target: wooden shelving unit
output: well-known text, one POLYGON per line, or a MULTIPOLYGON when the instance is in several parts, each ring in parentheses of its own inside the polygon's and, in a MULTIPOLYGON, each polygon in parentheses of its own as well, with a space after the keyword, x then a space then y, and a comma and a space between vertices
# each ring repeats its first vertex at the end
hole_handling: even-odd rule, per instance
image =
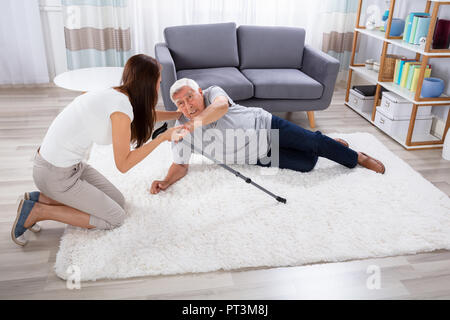
POLYGON ((432 49, 431 45, 439 10, 442 5, 450 5, 450 1, 436 0, 426 0, 425 12, 430 13, 431 17, 425 48, 421 50, 419 46, 410 44, 402 40, 402 37, 393 37, 389 36, 392 20, 394 16, 394 12, 396 0, 391 0, 387 25, 385 32, 377 30, 367 30, 364 26, 360 26, 360 19, 363 0, 359 0, 357 15, 356 26, 354 30, 354 35, 345 102, 345 104, 369 121, 369 122, 378 127, 375 122, 376 108, 380 103, 380 98, 381 86, 401 96, 409 101, 413 104, 408 131, 405 137, 391 137, 407 149, 441 148, 450 125, 450 111, 448 114, 442 140, 430 134, 422 135, 413 135, 414 127, 418 108, 422 106, 450 106, 450 96, 442 95, 437 98, 421 98, 420 94, 425 73, 425 69, 428 63, 430 58, 450 58, 450 49, 432 49), (380 70, 383 70, 386 57, 389 45, 400 47, 416 53, 416 60, 420 61, 421 65, 416 93, 412 92, 391 81, 387 81, 381 78, 381 73, 366 69, 364 64, 355 64, 355 54, 357 41, 360 33, 383 42, 383 46, 380 61, 380 70), (352 77, 354 72, 369 82, 376 84, 376 91, 374 103, 371 113, 364 113, 354 108, 348 103, 352 77))

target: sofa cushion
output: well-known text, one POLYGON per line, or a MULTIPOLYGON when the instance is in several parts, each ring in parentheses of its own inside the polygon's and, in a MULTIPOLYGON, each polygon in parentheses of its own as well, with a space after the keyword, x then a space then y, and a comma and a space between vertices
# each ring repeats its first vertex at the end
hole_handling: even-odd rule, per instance
POLYGON ((323 86, 318 82, 297 69, 246 69, 240 71, 254 84, 254 95, 256 98, 271 99, 317 99, 321 98, 323 91, 323 86))
POLYGON ((250 26, 239 26, 237 31, 238 45, 240 64, 240 69, 281 68, 293 68, 300 69, 302 64, 302 59, 305 37, 305 30, 301 28, 287 27, 272 27, 250 26))
POLYGON ((203 90, 213 85, 219 86, 234 100, 244 100, 253 97, 253 84, 246 78, 242 74, 237 68, 231 67, 225 67, 223 68, 216 68, 198 69, 182 70, 177 72, 177 78, 189 78, 196 81, 203 90))
POLYGON ((236 27, 236 23, 220 23, 216 24, 210 24, 190 25, 169 27, 165 28, 164 33, 165 40, 169 48, 177 70, 186 69, 221 67, 234 67, 239 65, 237 45, 236 27))

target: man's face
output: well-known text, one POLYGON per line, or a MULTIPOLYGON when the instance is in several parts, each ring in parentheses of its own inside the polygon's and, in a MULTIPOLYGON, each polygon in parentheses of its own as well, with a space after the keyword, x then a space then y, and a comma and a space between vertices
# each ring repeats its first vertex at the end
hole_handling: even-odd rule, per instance
POLYGON ((187 86, 184 86, 178 91, 173 95, 173 99, 175 102, 179 110, 183 113, 186 118, 191 119, 196 116, 200 114, 205 108, 202 91, 200 87, 197 91, 187 86))

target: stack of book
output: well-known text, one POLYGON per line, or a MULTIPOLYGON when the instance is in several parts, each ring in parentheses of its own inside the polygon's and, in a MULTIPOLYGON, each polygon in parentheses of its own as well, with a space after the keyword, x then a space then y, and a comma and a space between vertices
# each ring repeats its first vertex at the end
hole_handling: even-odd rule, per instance
MULTIPOLYGON (((413 92, 417 91, 417 86, 420 70, 421 64, 422 63, 416 60, 404 59, 396 59, 394 74, 394 78, 393 82, 413 92)), ((431 73, 431 65, 427 65, 424 77, 430 77, 431 73)))
POLYGON ((406 20, 405 25, 403 36, 403 40, 411 44, 419 45, 420 38, 427 36, 431 18, 429 13, 419 12, 414 12, 409 14, 406 20))

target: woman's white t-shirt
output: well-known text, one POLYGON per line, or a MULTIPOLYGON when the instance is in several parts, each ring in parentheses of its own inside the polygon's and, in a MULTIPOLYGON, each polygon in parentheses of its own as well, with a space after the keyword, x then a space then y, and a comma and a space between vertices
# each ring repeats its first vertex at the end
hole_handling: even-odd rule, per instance
POLYGON ((127 115, 132 123, 134 118, 133 109, 128 97, 124 94, 112 88, 88 92, 77 97, 56 117, 50 126, 43 141, 39 152, 44 159, 53 165, 59 167, 67 167, 81 162, 93 143, 104 145, 112 144, 112 129, 110 115, 115 112, 121 112, 127 115))

